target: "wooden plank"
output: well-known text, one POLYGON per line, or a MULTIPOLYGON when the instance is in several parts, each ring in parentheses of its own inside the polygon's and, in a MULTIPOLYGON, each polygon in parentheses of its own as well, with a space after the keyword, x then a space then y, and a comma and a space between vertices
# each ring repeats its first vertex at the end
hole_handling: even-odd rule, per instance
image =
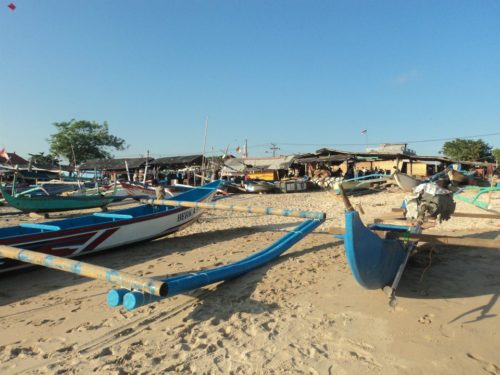
POLYGON ((500 214, 487 214, 469 213, 456 212, 451 216, 460 217, 475 218, 494 219, 500 219, 500 214))

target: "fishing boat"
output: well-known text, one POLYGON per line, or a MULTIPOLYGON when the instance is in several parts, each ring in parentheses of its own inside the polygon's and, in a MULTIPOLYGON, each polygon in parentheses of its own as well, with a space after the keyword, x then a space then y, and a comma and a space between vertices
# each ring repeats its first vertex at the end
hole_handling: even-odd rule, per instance
POLYGON ((397 184, 403 191, 408 192, 412 192, 415 187, 416 187, 423 182, 423 181, 403 173, 398 170, 395 170, 392 175, 397 184))
POLYGON ((104 207, 118 199, 113 196, 92 195, 86 196, 31 196, 23 195, 15 196, 11 194, 0 185, 0 190, 4 198, 9 205, 24 212, 46 213, 64 211, 93 208, 104 207))
MULTIPOLYGON (((141 184, 134 184, 127 182, 120 182, 123 189, 129 194, 135 196, 139 195, 140 196, 144 196, 154 197, 156 196, 156 192, 154 187, 150 185, 149 186, 145 186, 141 184)), ((172 197, 181 193, 189 190, 193 188, 193 187, 185 185, 171 185, 167 186, 164 186, 164 190, 167 197, 172 197)))
POLYGON ((468 179, 469 174, 467 172, 454 169, 449 169, 448 172, 448 176, 451 182, 457 183, 458 184, 465 183, 468 179))
POLYGON ((365 191, 377 187, 386 182, 390 179, 390 175, 376 174, 371 175, 363 176, 350 179, 346 179, 335 181, 333 185, 333 189, 336 194, 341 194, 340 185, 342 185, 344 192, 348 194, 356 192, 365 191))
MULTIPOLYGON (((99 212, 89 215, 68 219, 52 221, 44 223, 23 223, 17 226, 0 228, 0 244, 30 250, 61 257, 73 257, 88 254, 138 242, 157 238, 174 232, 190 224, 203 212, 197 208, 152 205, 146 204, 126 209, 109 212, 99 212)), ((202 187, 194 188, 177 196, 177 200, 196 202, 211 201, 220 183, 216 181, 202 187)), ((16 260, 4 258, 0 258, 0 273, 20 268, 27 265, 16 260)))
POLYGON ((246 192, 253 193, 268 193, 276 191, 276 187, 273 183, 266 181, 250 180, 248 180, 243 182, 244 186, 246 192))
POLYGON ((366 227, 361 220, 357 211, 349 211, 345 213, 345 231, 344 235, 340 236, 344 241, 344 245, 346 256, 350 270, 357 282, 364 287, 368 289, 375 289, 382 288, 393 282, 400 267, 403 263, 408 252, 407 247, 399 239, 382 238, 374 231, 409 232, 409 226, 384 224, 374 224, 366 227))

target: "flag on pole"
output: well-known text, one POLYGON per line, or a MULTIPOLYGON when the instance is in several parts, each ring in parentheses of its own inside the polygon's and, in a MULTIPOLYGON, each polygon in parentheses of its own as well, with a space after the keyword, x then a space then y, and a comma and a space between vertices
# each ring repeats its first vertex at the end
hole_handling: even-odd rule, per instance
POLYGON ((6 161, 10 161, 10 158, 8 154, 5 149, 6 148, 2 148, 0 151, 0 157, 5 159, 6 161))
POLYGON ((362 134, 366 135, 367 133, 367 129, 365 129, 361 131, 361 135, 362 134))
POLYGON ((9 5, 8 3, 8 8, 10 8, 13 12, 16 8, 16 5, 14 3, 10 3, 9 5))

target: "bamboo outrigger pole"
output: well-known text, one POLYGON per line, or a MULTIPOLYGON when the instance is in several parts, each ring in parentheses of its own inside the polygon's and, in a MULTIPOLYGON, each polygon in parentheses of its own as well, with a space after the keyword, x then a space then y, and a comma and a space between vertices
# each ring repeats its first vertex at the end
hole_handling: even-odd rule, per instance
POLYGON ((214 202, 210 203, 192 202, 170 200, 140 199, 141 203, 153 205, 159 205, 194 208, 207 209, 215 209, 232 211, 249 213, 267 215, 291 217, 311 219, 322 220, 326 219, 326 214, 323 212, 313 212, 307 211, 286 209, 264 208, 248 206, 243 206, 227 205, 214 202))
MULTIPOLYGON (((377 232, 381 236, 385 236, 386 233, 388 238, 406 240, 410 240, 434 244, 448 246, 470 247, 492 249, 500 249, 500 240, 494 239, 487 239, 468 237, 460 237, 436 235, 407 233, 391 232, 377 232)), ((341 235, 345 232, 344 228, 338 227, 330 227, 324 232, 319 232, 337 235, 341 235)))
MULTIPOLYGON (((492 213, 493 214, 475 213, 455 212, 450 216, 459 217, 475 218, 492 219, 500 219, 500 214, 496 214, 492 213)), ((406 209, 400 208, 393 208, 392 207, 391 212, 395 214, 398 213, 404 213, 406 209)))
POLYGON ((157 296, 166 296, 168 287, 164 282, 154 279, 141 277, 104 267, 47 254, 13 247, 0 245, 0 257, 18 260, 24 262, 47 267, 91 278, 105 281, 129 289, 139 290, 157 296))
POLYGON ((487 239, 467 237, 461 237, 445 236, 424 234, 402 233, 391 232, 387 234, 389 238, 396 238, 402 240, 412 240, 441 245, 452 245, 457 246, 481 248, 494 249, 500 249, 500 240, 494 239, 487 239))

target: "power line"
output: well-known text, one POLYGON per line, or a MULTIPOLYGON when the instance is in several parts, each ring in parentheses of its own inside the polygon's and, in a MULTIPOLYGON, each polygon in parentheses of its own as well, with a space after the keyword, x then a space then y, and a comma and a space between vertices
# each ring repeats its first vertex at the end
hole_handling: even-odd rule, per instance
POLYGON ((452 140, 459 139, 466 139, 483 137, 490 136, 500 135, 500 133, 488 133, 490 134, 485 134, 466 136, 461 136, 449 138, 442 138, 419 140, 405 141, 383 142, 361 143, 347 143, 325 144, 326 143, 318 144, 294 143, 278 143, 279 145, 294 146, 358 146, 373 145, 377 145, 385 143, 402 144, 422 143, 439 142, 452 140))
MULTIPOLYGON (((385 141, 383 142, 361 143, 342 143, 328 144, 324 143, 320 144, 308 143, 269 143, 249 145, 248 148, 270 148, 280 146, 306 146, 322 147, 345 146, 370 146, 379 145, 385 143, 406 144, 440 142, 458 139, 469 139, 483 137, 500 135, 500 133, 490 133, 488 134, 482 134, 466 136, 460 136, 449 138, 440 138, 419 140, 415 140, 395 142, 389 142, 385 141)), ((174 154, 150 153, 150 156, 160 157, 173 156, 185 156, 198 154, 194 151, 189 153, 185 152, 174 154)), ((121 155, 120 158, 146 157, 143 154, 129 155, 121 155)), ((206 153, 213 154, 217 154, 220 152, 214 151, 206 153)))

